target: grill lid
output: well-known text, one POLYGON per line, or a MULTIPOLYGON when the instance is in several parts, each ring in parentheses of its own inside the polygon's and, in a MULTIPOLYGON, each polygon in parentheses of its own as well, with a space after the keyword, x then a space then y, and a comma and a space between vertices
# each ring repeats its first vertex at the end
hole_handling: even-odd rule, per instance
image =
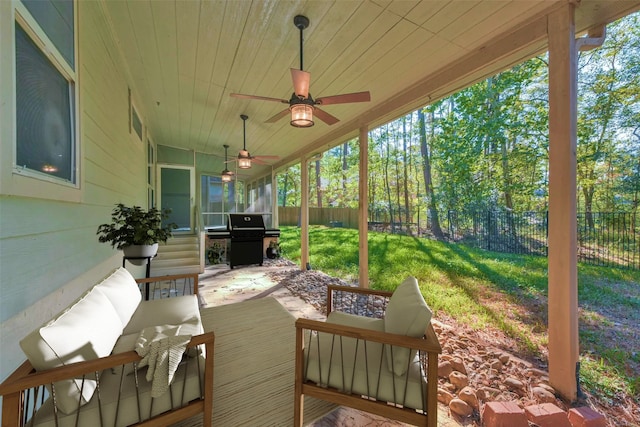
POLYGON ((264 232, 265 228, 264 222, 263 218, 261 214, 228 214, 228 227, 230 231, 237 230, 256 230, 264 232))

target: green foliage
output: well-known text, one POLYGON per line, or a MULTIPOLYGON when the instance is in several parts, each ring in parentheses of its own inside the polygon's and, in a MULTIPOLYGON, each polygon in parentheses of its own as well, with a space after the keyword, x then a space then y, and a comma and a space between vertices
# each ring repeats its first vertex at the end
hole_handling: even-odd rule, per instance
POLYGON ((220 264, 226 261, 224 258, 226 253, 226 249, 219 243, 214 241, 207 249, 206 253, 209 264, 212 265, 220 264))
POLYGON ((171 223, 165 226, 162 225, 162 220, 167 219, 170 212, 169 210, 160 211, 156 207, 146 210, 138 206, 128 207, 120 203, 112 210, 112 219, 111 223, 101 224, 98 228, 96 233, 99 237, 99 241, 103 243, 109 243, 114 247, 119 250, 126 246, 137 245, 151 245, 160 242, 166 242, 169 237, 171 237, 173 229, 177 228, 177 224, 171 223))

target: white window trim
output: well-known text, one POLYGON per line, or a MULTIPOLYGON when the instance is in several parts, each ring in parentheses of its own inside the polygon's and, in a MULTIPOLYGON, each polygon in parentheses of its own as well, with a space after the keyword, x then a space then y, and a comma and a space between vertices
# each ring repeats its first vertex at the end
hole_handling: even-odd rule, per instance
POLYGON ((26 8, 20 1, 12 2, 11 17, 4 22, 10 25, 10 39, 7 44, 3 46, 3 50, 10 47, 11 58, 15 58, 15 26, 19 25, 60 73, 62 77, 68 80, 74 88, 73 100, 74 104, 72 133, 74 140, 74 156, 75 182, 71 182, 33 170, 21 167, 16 164, 17 141, 16 116, 16 75, 15 60, 8 61, 10 69, 11 81, 11 97, 10 112, 2 121, 2 126, 9 126, 11 132, 12 144, 3 144, 0 171, 0 193, 59 200, 74 201, 81 201, 80 191, 82 178, 80 124, 80 96, 78 72, 78 3, 74 1, 74 62, 76 70, 72 69, 26 8))
MULTIPOLYGON (((147 178, 147 199, 148 209, 157 206, 157 193, 156 189, 157 177, 157 147, 147 131, 147 135, 146 142, 147 140, 146 152, 147 168, 150 168, 151 183, 148 182, 148 175, 147 178), (152 191, 154 195, 153 200, 155 206, 151 206, 149 202, 149 192, 152 191), (148 155, 149 149, 149 145, 153 150, 153 158, 149 163, 148 155)), ((149 174, 149 170, 147 170, 147 174, 149 174)), ((135 130, 133 133, 135 134, 135 130)))
POLYGON ((140 142, 144 142, 148 137, 147 133, 148 133, 145 125, 145 121, 140 113, 140 109, 138 108, 137 103, 134 98, 131 89, 129 89, 129 132, 133 139, 140 142), (141 135, 138 135, 137 131, 134 128, 133 122, 134 112, 140 122, 141 126, 141 135))

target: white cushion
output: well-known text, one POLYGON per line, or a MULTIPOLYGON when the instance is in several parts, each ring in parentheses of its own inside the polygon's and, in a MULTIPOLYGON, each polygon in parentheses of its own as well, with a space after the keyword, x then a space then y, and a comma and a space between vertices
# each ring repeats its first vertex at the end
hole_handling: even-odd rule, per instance
POLYGON ((151 383, 144 380, 145 372, 138 372, 138 379, 133 375, 114 375, 108 370, 104 372, 100 379, 100 401, 95 397, 81 409, 78 421, 75 413, 66 415, 58 413, 58 423, 53 410, 52 399, 48 399, 40 409, 36 412, 34 425, 40 427, 73 427, 77 425, 81 427, 108 426, 126 426, 135 424, 140 421, 139 414, 144 418, 161 414, 172 409, 178 408, 200 397, 205 364, 203 356, 199 356, 200 360, 190 359, 179 367, 172 384, 173 392, 169 392, 156 399, 151 399, 151 383), (140 388, 139 395, 136 391, 136 380, 140 388), (186 387, 184 384, 185 378, 186 369, 186 387), (200 379, 198 375, 198 367, 200 372, 200 379))
POLYGON ((137 308, 142 298, 138 285, 132 275, 125 269, 121 267, 116 270, 109 276, 93 288, 101 291, 109 300, 114 307, 120 318, 123 328, 127 325, 133 314, 137 308))
POLYGON ((183 325, 180 333, 195 335, 200 334, 204 332, 201 322, 198 300, 196 295, 187 295, 141 302, 122 333, 129 334, 142 331, 143 328, 160 325, 183 325), (189 327, 185 324, 192 324, 194 327, 189 327))
MULTIPOLYGON (((423 336, 432 317, 432 313, 421 294, 416 277, 410 276, 402 282, 394 292, 387 306, 384 319, 384 324, 385 332, 419 338, 423 336)), ((409 349, 395 346, 387 346, 386 353, 388 364, 388 369, 393 371, 397 375, 404 375, 407 369, 411 355, 409 349)))
MULTIPOLYGON (((110 354, 115 343, 122 332, 122 326, 119 315, 107 297, 98 290, 92 289, 68 308, 42 327, 33 332, 20 342, 20 346, 35 369, 40 371, 76 362, 96 359, 110 354)), ((76 410, 79 402, 82 406, 91 399, 96 386, 95 379, 86 378, 82 386, 82 379, 58 381, 54 384, 59 409, 66 413, 70 413, 76 410), (82 399, 79 398, 82 389, 82 399)))

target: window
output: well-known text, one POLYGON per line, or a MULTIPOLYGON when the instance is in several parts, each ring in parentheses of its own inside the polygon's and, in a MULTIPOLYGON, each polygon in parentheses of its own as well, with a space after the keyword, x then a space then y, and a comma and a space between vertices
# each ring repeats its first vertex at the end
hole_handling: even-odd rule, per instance
POLYGON ((76 168, 76 125, 74 47, 74 10, 72 1, 22 1, 27 10, 16 10, 15 37, 16 97, 16 135, 15 168, 17 172, 73 184, 77 183, 76 168))
POLYGON ((204 174, 201 177, 201 210, 205 227, 215 227, 226 226, 226 213, 243 212, 242 195, 243 183, 235 180, 225 184, 221 180, 220 176, 212 176, 204 174))
POLYGON ((143 132, 143 126, 137 111, 133 105, 132 107, 132 117, 131 119, 132 123, 132 127, 134 131, 140 140, 142 140, 143 132))
POLYGON ((247 185, 247 204, 246 211, 249 212, 261 213, 263 217, 266 227, 269 228, 272 226, 272 214, 271 210, 272 206, 271 201, 271 180, 270 176, 266 176, 247 185))

